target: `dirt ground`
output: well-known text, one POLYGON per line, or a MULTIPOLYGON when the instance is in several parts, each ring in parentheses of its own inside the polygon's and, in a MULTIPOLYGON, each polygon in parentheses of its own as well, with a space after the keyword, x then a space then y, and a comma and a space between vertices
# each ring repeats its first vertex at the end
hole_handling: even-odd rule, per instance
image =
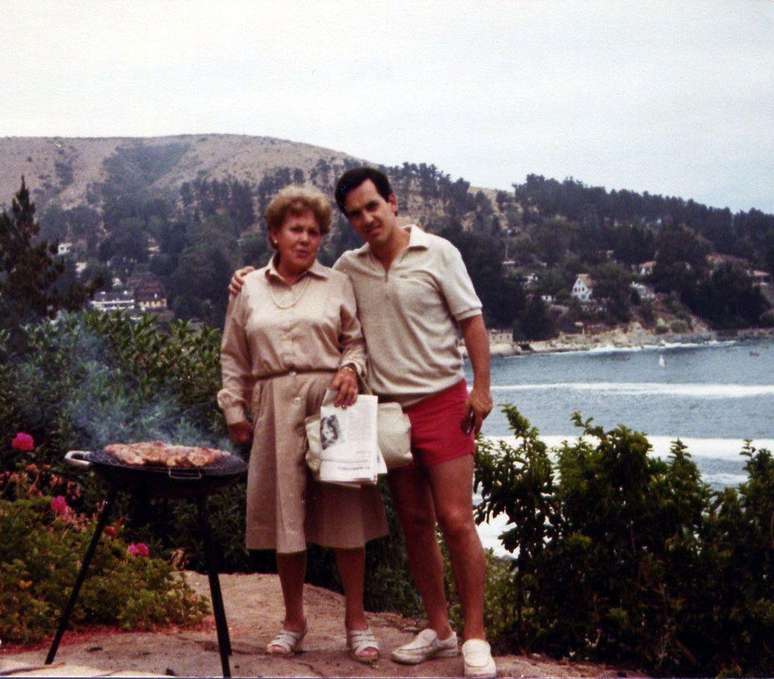
MULTIPOLYGON (((346 652, 343 624, 343 599, 339 594, 307 585, 305 597, 309 631, 304 643, 304 652, 289 658, 266 655, 265 646, 277 631, 282 618, 281 592, 277 576, 234 574, 220 577, 232 645, 231 672, 234 677, 388 677, 456 677, 462 674, 462 658, 437 659, 418 666, 398 665, 389 660, 389 650, 409 640, 417 630, 416 622, 388 613, 369 613, 370 623, 382 646, 382 658, 372 666, 361 664, 350 659, 346 652)), ((117 633, 112 630, 65 634, 54 664, 44 667, 48 644, 34 649, 0 648, 0 676, 26 677, 37 676, 167 676, 212 677, 222 675, 214 622, 211 617, 198 629, 170 629, 149 633, 117 633)), ((638 673, 602 665, 553 660, 544 656, 497 656, 498 676, 509 677, 632 677, 638 673)), ((185 576, 196 591, 210 597, 206 575, 189 572, 185 576)))

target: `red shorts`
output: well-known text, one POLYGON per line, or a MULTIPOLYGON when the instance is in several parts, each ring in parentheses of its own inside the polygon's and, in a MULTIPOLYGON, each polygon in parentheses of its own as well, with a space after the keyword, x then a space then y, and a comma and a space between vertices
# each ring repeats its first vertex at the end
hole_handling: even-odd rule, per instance
POLYGON ((466 434, 463 429, 466 412, 465 404, 468 394, 465 380, 461 380, 457 384, 404 409, 411 422, 411 446, 415 464, 425 467, 433 466, 460 457, 473 454, 475 450, 475 441, 473 433, 466 434))

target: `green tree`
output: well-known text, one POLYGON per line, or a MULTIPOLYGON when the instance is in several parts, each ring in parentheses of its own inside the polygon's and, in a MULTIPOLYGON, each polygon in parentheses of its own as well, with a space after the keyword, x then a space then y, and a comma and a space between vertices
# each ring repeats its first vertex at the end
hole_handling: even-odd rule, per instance
POLYGON ((652 260, 655 253, 655 238, 652 232, 644 227, 627 225, 619 228, 613 232, 614 248, 616 258, 629 265, 634 265, 645 261, 652 260))
POLYGON ((109 237, 101 243, 99 248, 100 260, 105 261, 115 258, 141 263, 146 262, 148 258, 147 245, 147 235, 143 221, 137 217, 121 219, 117 227, 114 227, 109 237))
POLYGON ((660 292, 676 291, 685 302, 694 294, 697 283, 706 275, 706 256, 710 250, 708 244, 691 229, 684 226, 670 226, 663 229, 656 240, 656 263, 652 277, 655 288, 660 292))
POLYGON ((757 324, 761 315, 767 310, 768 305, 759 288, 753 286, 750 276, 740 267, 728 264, 721 266, 705 281, 700 285, 692 309, 712 322, 716 327, 723 328, 743 327, 757 324))
POLYGON ((82 306, 93 291, 94 286, 86 287, 74 282, 61 291, 55 285, 64 272, 64 262, 55 257, 56 247, 44 240, 36 242, 40 227, 35 219, 35 207, 31 200, 23 177, 21 187, 12 200, 11 215, 3 211, 0 217, 0 326, 14 330, 23 323, 36 318, 53 317, 59 309, 76 309, 82 306))
POLYGON ((227 286, 232 273, 238 263, 237 258, 239 249, 230 220, 222 216, 216 216, 194 227, 190 245, 181 253, 176 270, 171 278, 171 286, 175 299, 172 306, 180 318, 198 318, 216 327, 222 326, 228 301, 227 286))
POLYGON ((631 296, 630 291, 631 275, 615 263, 606 263, 595 269, 592 274, 594 282, 594 298, 606 300, 608 312, 616 321, 627 322, 631 316, 629 308, 631 296))
POLYGON ((571 238, 572 226, 565 220, 555 218, 540 225, 536 228, 534 237, 537 245, 537 254, 539 258, 550 266, 556 265, 561 259, 566 252, 571 238))
POLYGON ((533 294, 529 299, 523 312, 513 325, 513 337, 517 340, 530 340, 537 341, 549 339, 557 334, 555 323, 550 314, 547 304, 541 299, 540 295, 533 294))

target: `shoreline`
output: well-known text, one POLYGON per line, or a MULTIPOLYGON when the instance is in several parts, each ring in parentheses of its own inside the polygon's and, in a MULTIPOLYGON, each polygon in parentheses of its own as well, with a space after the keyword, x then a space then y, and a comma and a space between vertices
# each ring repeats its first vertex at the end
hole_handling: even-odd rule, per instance
POLYGON ((728 342, 736 342, 760 339, 774 340, 774 328, 749 328, 732 331, 718 331, 707 328, 691 333, 665 333, 657 334, 644 328, 637 322, 626 327, 616 328, 604 332, 592 334, 569 334, 561 333, 558 337, 547 340, 526 342, 490 342, 490 355, 505 357, 583 351, 662 349, 682 345, 697 345, 728 342))

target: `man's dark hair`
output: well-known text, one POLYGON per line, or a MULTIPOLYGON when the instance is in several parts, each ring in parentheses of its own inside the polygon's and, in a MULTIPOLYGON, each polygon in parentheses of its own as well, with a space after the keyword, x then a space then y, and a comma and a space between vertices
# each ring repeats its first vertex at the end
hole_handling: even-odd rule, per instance
POLYGON ((378 192, 385 201, 389 200, 389 196, 393 193, 389 180, 385 174, 375 168, 363 166, 346 171, 338 180, 335 191, 335 199, 338 206, 342 213, 346 216, 345 203, 347 195, 367 180, 371 180, 374 184, 378 192))

